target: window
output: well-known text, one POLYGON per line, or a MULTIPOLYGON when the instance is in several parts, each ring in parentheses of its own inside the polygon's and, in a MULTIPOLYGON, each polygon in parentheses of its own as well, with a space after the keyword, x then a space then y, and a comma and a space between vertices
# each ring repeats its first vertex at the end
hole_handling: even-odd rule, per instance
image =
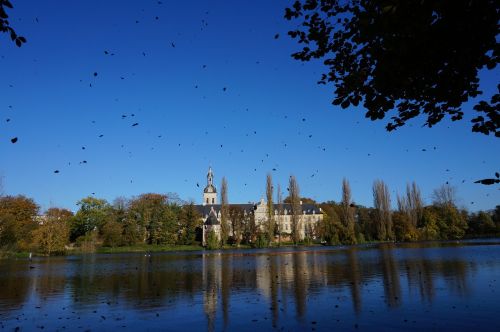
POLYGON ((206 203, 209 204, 209 200, 210 199, 206 198, 206 203))
POLYGON ((214 204, 214 200, 216 199, 212 198, 212 204, 214 204))

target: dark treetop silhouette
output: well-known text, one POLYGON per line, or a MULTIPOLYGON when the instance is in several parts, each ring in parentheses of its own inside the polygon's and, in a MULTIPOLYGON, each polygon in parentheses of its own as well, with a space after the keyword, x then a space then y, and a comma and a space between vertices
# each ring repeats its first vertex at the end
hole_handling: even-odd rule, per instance
POLYGON ((26 40, 23 36, 18 36, 14 29, 11 27, 9 22, 7 13, 5 12, 5 8, 13 8, 12 4, 7 0, 0 0, 0 32, 9 33, 12 41, 14 41, 19 48, 24 42, 25 44, 26 40))
MULTIPOLYGON (((297 20, 300 24, 296 30, 289 31, 289 35, 303 45, 302 50, 291 55, 298 60, 322 59, 329 70, 318 83, 332 82, 335 87, 335 98, 333 104, 346 108, 352 105, 357 106, 361 103, 367 109, 366 116, 372 120, 383 119, 387 112, 395 112, 386 128, 390 131, 405 124, 407 120, 424 113, 427 118, 424 126, 431 127, 449 115, 453 121, 462 119, 464 112, 461 106, 470 99, 480 96, 478 71, 485 67, 490 70, 496 67, 500 58, 500 49, 496 38, 499 32, 500 2, 492 0, 443 0, 439 1, 413 0, 385 0, 380 1, 358 0, 347 1, 329 0, 304 0, 295 2, 292 8, 286 8, 285 18, 289 20, 297 20)), ((481 101, 474 108, 479 114, 472 119, 472 131, 500 136, 500 94, 496 93, 490 101, 481 101)))

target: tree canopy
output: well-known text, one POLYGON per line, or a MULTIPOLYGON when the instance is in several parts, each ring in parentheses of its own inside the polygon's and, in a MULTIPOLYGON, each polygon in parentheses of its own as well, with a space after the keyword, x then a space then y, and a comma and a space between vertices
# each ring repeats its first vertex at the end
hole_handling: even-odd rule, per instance
POLYGON ((26 42, 26 38, 18 35, 14 29, 11 26, 8 20, 8 16, 5 9, 8 8, 14 8, 9 0, 0 0, 0 32, 7 33, 9 34, 11 39, 18 47, 19 47, 23 46, 21 45, 26 42))
MULTIPOLYGON (((295 2, 291 8, 286 8, 285 18, 299 22, 298 29, 289 31, 289 35, 303 45, 302 50, 292 54, 295 59, 303 61, 322 59, 327 71, 318 83, 323 84, 331 83, 335 86, 333 104, 344 108, 361 105, 366 109, 366 117, 372 120, 383 119, 387 113, 391 113, 391 119, 386 128, 391 131, 403 125, 409 120, 422 114, 426 117, 425 126, 432 127, 448 115, 454 121, 463 119, 463 103, 480 96, 479 71, 484 68, 493 70, 500 61, 500 49, 497 39, 499 32, 500 2, 492 0, 382 0, 378 1, 362 0, 302 0, 295 2)), ((472 131, 500 136, 500 92, 488 100, 479 101, 473 108, 477 113, 472 120, 472 131)))

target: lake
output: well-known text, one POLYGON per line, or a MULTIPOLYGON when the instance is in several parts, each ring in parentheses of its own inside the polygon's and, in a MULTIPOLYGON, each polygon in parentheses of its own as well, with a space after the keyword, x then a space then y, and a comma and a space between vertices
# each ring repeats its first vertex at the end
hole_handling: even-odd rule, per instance
POLYGON ((152 253, 149 257, 144 254, 104 254, 41 258, 0 260, 0 330, 39 330, 57 331, 121 330, 262 331, 269 330, 302 331, 361 330, 400 331, 446 330, 453 331, 500 331, 500 302, 498 288, 500 277, 500 239, 409 244, 387 244, 347 247, 282 248, 278 249, 152 253))

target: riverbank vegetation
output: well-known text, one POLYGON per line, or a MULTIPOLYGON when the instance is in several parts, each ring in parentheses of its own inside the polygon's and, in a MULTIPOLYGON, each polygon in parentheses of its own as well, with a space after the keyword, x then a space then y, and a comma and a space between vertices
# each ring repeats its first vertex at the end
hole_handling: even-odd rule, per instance
MULTIPOLYGON (((92 197, 83 198, 77 204, 79 208, 76 213, 62 208, 51 208, 40 215, 40 208, 33 199, 21 195, 0 197, 0 258, 25 252, 34 252, 40 255, 58 255, 70 252, 99 252, 103 253, 144 251, 201 250, 201 235, 202 219, 193 203, 182 202, 175 194, 166 194, 147 193, 130 199, 118 198, 111 203, 103 199, 92 197)), ((396 197, 397 209, 391 209, 391 198, 386 184, 382 181, 375 181, 373 187, 374 207, 359 206, 354 203, 348 181, 344 179, 342 186, 342 198, 340 202, 330 201, 319 203, 302 196, 304 202, 317 204, 325 215, 322 221, 307 229, 306 238, 300 244, 351 244, 384 241, 408 241, 443 240, 500 235, 500 205, 489 211, 470 212, 457 206, 455 188, 445 184, 434 191, 432 203, 426 205, 416 183, 408 185, 405 193, 396 197)), ((282 244, 280 230, 276 225, 264 225, 263 229, 256 228, 254 218, 236 218, 237 213, 225 197, 224 203, 227 208, 224 215, 232 224, 219 241, 214 234, 208 234, 207 249, 225 247, 264 247, 282 244)), ((265 184, 270 198, 270 183, 265 184)), ((281 203, 281 192, 276 200, 281 203)))

